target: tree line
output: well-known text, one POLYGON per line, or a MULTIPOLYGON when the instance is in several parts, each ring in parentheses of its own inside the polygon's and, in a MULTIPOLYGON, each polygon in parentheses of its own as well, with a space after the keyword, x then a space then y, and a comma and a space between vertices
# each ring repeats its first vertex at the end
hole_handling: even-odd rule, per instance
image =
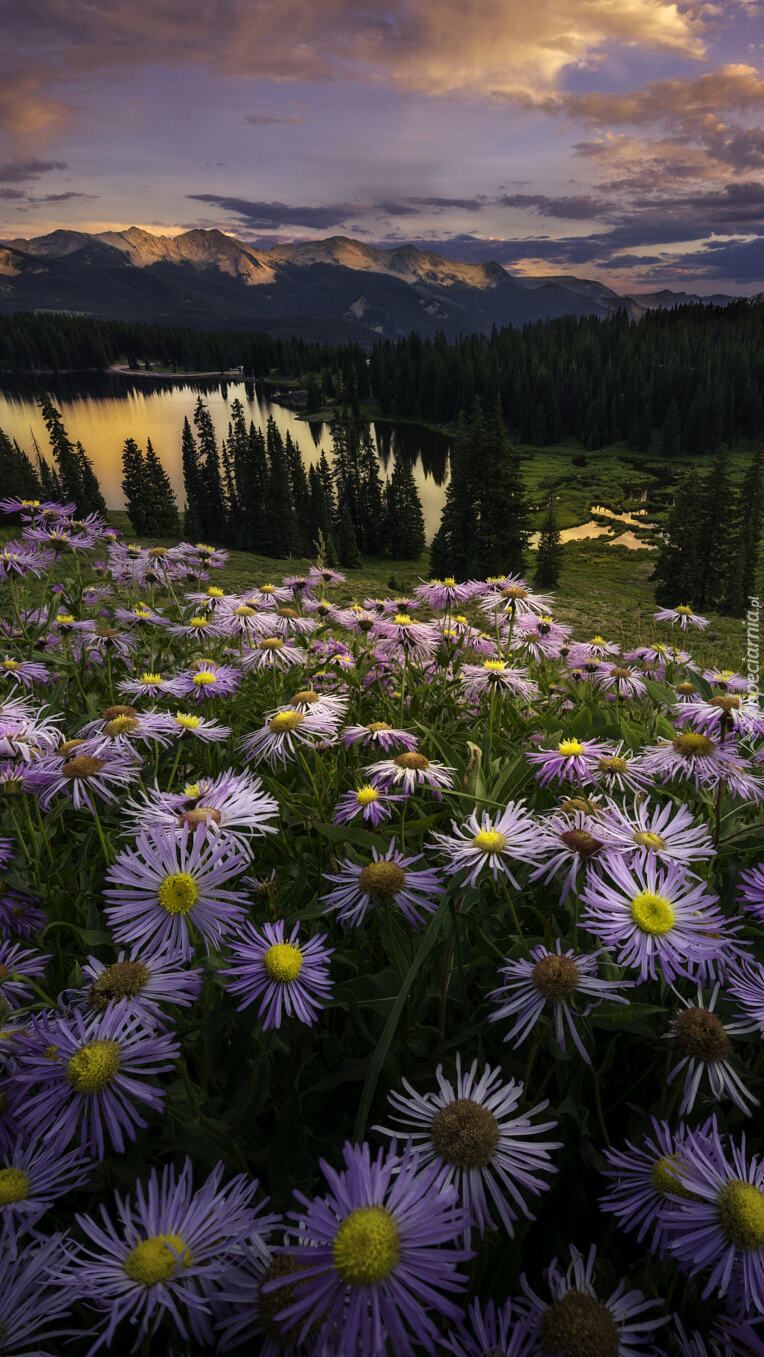
POLYGON ((0 428, 0 484, 3 496, 73 503, 80 518, 94 512, 106 514, 106 507, 97 476, 81 442, 72 443, 64 426, 61 414, 53 404, 49 396, 43 395, 38 401, 48 434, 51 460, 45 459, 33 435, 34 459, 12 439, 0 428))
POLYGON ((393 559, 418 558, 425 546, 424 515, 411 468, 403 458, 397 459, 390 479, 383 485, 376 451, 367 425, 359 421, 345 408, 332 423, 332 458, 323 451, 317 463, 306 468, 302 453, 288 431, 283 438, 271 415, 264 430, 247 421, 241 401, 233 400, 227 433, 219 445, 209 411, 200 396, 191 421, 184 421, 181 451, 185 495, 184 536, 275 557, 312 556, 320 539, 325 544, 327 559, 351 567, 360 564, 361 554, 383 554, 393 559))

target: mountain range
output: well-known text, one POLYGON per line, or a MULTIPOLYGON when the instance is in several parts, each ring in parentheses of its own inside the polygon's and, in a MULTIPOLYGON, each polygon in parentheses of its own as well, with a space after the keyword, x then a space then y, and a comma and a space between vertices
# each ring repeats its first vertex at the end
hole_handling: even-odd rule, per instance
POLYGON ((415 331, 431 336, 442 330, 449 339, 470 331, 489 332, 493 325, 520 325, 566 314, 606 316, 623 307, 636 319, 650 309, 694 302, 726 304, 736 299, 725 295, 706 297, 668 291, 622 296, 600 282, 571 276, 515 277, 497 262, 471 263, 452 260, 410 245, 384 250, 344 236, 280 245, 265 252, 216 229, 195 229, 173 236, 155 235, 135 226, 124 230, 92 233, 60 229, 36 238, 0 241, 0 313, 24 310, 66 311, 106 319, 134 320, 205 328, 258 330, 284 337, 295 335, 334 342, 353 339, 367 346, 381 336, 394 339, 415 331))

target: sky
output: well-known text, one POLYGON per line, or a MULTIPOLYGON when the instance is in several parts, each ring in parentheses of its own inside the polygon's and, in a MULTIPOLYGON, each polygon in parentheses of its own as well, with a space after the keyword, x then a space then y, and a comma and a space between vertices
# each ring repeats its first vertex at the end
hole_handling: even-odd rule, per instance
POLYGON ((342 234, 385 248, 407 243, 467 262, 495 260, 517 275, 573 275, 599 279, 618 291, 686 289, 702 294, 764 292, 764 0, 676 3, 648 0, 294 0, 3 0, 0 54, 0 239, 36 236, 60 227, 91 232, 137 225, 164 235, 213 226, 259 247, 342 234))

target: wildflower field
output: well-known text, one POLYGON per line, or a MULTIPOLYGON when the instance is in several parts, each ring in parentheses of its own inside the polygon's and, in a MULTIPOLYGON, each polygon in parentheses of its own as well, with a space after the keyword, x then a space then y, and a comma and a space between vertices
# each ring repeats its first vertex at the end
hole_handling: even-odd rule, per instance
POLYGON ((0 1354, 261 1354, 265 1357, 555 1357, 725 1356, 764 1354, 764 1159, 760 1140, 764 1027, 764 718, 745 676, 696 658, 708 624, 680 602, 654 619, 662 639, 632 649, 606 635, 578 634, 555 618, 555 602, 517 577, 419 582, 408 597, 344 599, 348 582, 320 561, 304 574, 249 581, 235 594, 219 585, 227 553, 202 545, 135 547, 95 515, 78 521, 70 505, 3 502, 17 535, 1 551, 3 636, 0 669, 0 1354))

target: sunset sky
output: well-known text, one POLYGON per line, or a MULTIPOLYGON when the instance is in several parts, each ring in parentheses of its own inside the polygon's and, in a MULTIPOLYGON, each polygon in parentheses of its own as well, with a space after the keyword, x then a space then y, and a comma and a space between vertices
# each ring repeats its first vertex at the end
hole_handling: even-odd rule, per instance
POLYGON ((0 238, 40 235, 59 226, 93 231, 139 225, 159 233, 214 226, 260 246, 342 233, 385 247, 410 242, 462 260, 497 260, 516 273, 593 276, 622 291, 664 287, 755 293, 764 287, 764 7, 758 0, 678 4, 654 0, 363 0, 33 0, 5 6, 0 51, 0 238))

